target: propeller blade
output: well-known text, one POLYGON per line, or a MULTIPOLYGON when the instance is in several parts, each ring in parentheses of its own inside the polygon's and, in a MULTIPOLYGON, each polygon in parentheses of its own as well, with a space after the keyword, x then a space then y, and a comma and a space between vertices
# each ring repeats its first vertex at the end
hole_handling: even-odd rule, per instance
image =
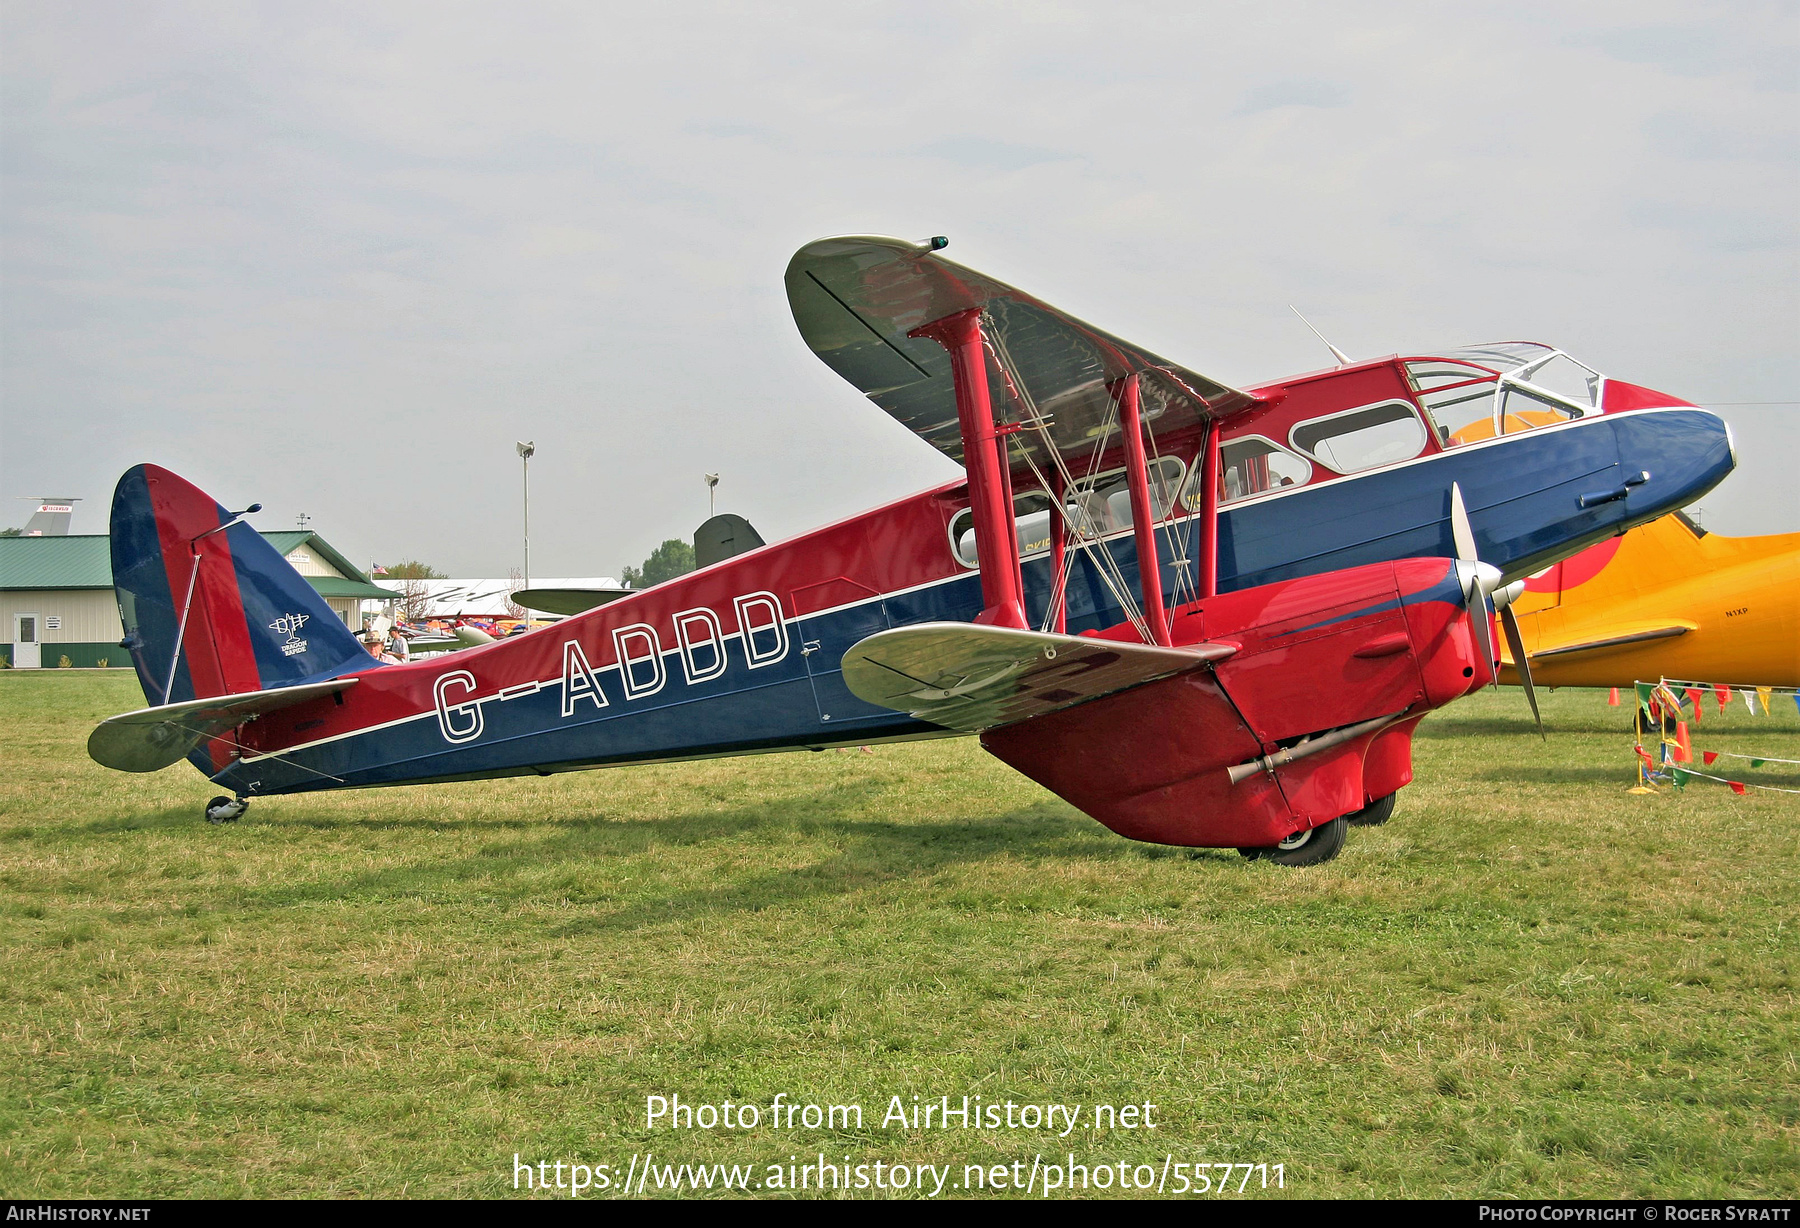
POLYGON ((1452 482, 1450 516, 1457 559, 1472 563, 1479 561, 1474 533, 1467 512, 1459 484, 1452 482))
POLYGON ((1484 653, 1491 673, 1497 676, 1495 645, 1492 638, 1492 630, 1485 600, 1478 588, 1468 602, 1468 612, 1471 623, 1471 627, 1478 649, 1484 653))
POLYGON ((1540 737, 1547 741, 1528 661, 1516 615, 1508 603, 1500 608, 1499 615, 1517 673, 1534 716, 1540 737))

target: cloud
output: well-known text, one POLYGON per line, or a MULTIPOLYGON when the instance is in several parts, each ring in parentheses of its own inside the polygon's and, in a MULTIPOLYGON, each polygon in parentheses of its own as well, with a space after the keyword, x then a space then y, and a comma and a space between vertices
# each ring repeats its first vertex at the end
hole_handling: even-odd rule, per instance
POLYGON ((1283 80, 1258 86, 1246 92, 1231 114, 1246 116, 1289 107, 1304 107, 1330 109, 1348 106, 1352 95, 1347 87, 1337 83, 1319 80, 1283 80))

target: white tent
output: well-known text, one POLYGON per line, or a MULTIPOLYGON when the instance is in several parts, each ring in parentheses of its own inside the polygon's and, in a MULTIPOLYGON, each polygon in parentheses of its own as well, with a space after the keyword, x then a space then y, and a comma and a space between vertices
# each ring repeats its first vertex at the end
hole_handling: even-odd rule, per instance
MULTIPOLYGON (((423 619, 484 618, 506 618, 514 616, 507 610, 507 600, 511 592, 524 586, 521 581, 509 578, 465 579, 397 580, 381 577, 382 586, 395 590, 397 600, 422 588, 427 596, 423 619)), ((572 589, 620 588, 619 580, 607 577, 550 578, 534 577, 531 586, 535 589, 563 588, 572 589)), ((363 612, 373 614, 381 612, 382 602, 365 602, 363 612)))

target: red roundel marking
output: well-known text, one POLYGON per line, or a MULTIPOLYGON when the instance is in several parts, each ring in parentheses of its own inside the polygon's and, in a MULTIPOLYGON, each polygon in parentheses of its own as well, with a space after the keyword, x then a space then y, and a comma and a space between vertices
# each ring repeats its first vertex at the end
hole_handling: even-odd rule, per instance
POLYGON ((1596 577, 1611 561, 1622 543, 1622 537, 1612 537, 1553 566, 1526 581, 1526 590, 1531 592, 1552 593, 1573 589, 1596 577))

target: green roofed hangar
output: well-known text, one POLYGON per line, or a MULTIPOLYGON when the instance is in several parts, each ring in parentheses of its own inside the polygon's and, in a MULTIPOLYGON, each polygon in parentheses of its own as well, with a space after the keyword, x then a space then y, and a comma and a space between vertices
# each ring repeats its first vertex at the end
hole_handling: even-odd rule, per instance
MULTIPOLYGON (((0 658, 10 668, 57 667, 66 657, 71 667, 129 667, 128 655, 118 645, 124 634, 113 591, 110 538, 106 535, 0 537, 0 633, 9 637, 0 644, 0 658)), ((364 600, 395 600, 396 592, 378 586, 316 533, 304 530, 268 531, 262 535, 306 578, 347 626, 361 627, 360 603, 364 600)))

